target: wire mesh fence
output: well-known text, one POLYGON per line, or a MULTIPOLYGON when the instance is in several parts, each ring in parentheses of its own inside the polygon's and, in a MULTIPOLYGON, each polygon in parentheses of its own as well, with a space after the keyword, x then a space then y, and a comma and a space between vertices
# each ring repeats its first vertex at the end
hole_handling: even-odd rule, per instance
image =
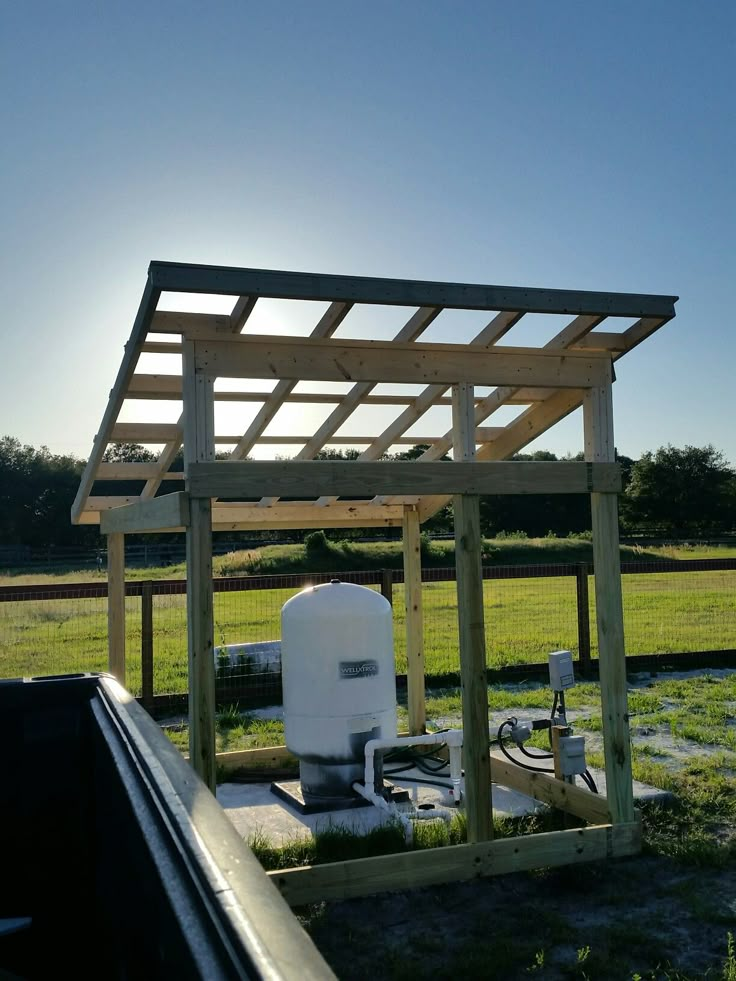
MULTIPOLYGON (((736 650, 736 560, 693 560, 688 562, 624 565, 622 583, 627 655, 736 650)), ((571 649, 577 656, 587 641, 592 657, 597 657, 594 580, 588 567, 540 566, 484 569, 487 664, 491 668, 542 662, 551 649, 571 649)), ((107 585, 102 583, 0 587, 0 678, 106 670, 107 664, 107 585)), ((215 664, 219 699, 236 698, 245 687, 253 695, 280 696, 280 611, 286 601, 310 583, 329 581, 329 575, 299 576, 240 577, 214 580, 215 664)), ((186 585, 182 579, 126 584, 126 684, 134 694, 146 697, 188 691, 186 585)), ((453 570, 425 570, 422 593, 426 673, 428 678, 459 672, 456 582, 453 570)), ((394 634, 397 674, 406 672, 406 642, 403 576, 398 572, 341 573, 341 580, 360 583, 391 595, 394 614, 394 634)))

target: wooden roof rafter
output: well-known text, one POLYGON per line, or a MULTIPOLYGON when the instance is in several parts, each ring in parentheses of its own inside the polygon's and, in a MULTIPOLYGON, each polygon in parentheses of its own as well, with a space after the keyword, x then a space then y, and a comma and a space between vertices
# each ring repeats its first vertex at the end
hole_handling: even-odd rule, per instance
MULTIPOLYGON (((129 343, 72 510, 73 521, 88 523, 132 502, 156 498, 163 481, 181 481, 183 476, 170 470, 183 441, 184 405, 177 423, 163 423, 156 402, 184 400, 181 374, 136 371, 142 353, 181 355, 184 341, 191 342, 195 368, 203 377, 250 379, 250 389, 241 391, 226 384, 212 393, 216 403, 261 404, 244 432, 215 431, 215 445, 232 447, 233 462, 264 446, 300 446, 293 463, 311 461, 326 446, 363 445, 358 461, 377 461, 393 447, 429 442, 430 448, 413 466, 422 466, 452 450, 452 432, 422 436, 407 434, 430 409, 442 411, 452 403, 447 389, 459 382, 495 389, 489 394, 474 394, 477 460, 498 460, 512 455, 583 402, 585 392, 608 381, 612 363, 673 317, 676 297, 345 277, 154 262, 149 269, 149 278, 129 343), (259 298, 320 301, 329 306, 309 338, 248 333, 248 321, 259 298), (355 304, 412 307, 414 312, 391 342, 349 337, 350 311, 355 304), (494 317, 468 344, 427 343, 417 339, 446 309, 490 311, 494 317), (573 316, 570 323, 542 347, 513 347, 498 343, 526 313, 573 316), (235 298, 232 314, 174 312, 157 309, 162 292, 226 294, 235 298), (105 447, 117 440, 163 445, 154 464, 105 464, 105 447), (297 405, 333 407, 320 423, 293 428, 278 425, 282 408, 297 405), (348 429, 354 413, 366 405, 382 415, 377 430, 354 435, 348 429), (141 494, 131 496, 128 483, 118 494, 94 493, 94 482, 145 481, 141 494), (120 413, 128 399, 150 408, 142 423, 121 422, 120 413), (483 425, 502 406, 528 406, 506 426, 483 425), (417 392, 374 391, 379 383, 421 386, 417 392), (607 329, 605 321, 618 318, 637 321, 619 332, 607 329), (271 391, 252 390, 254 378, 275 383, 271 391), (302 393, 296 385, 303 379, 317 384, 302 393), (344 392, 328 390, 335 381, 350 385, 344 392)), ((416 505, 423 520, 445 501, 446 495, 424 492, 387 495, 380 487, 365 488, 365 499, 350 501, 325 493, 310 501, 279 500, 265 485, 261 497, 249 502, 213 501, 213 527, 317 527, 397 523, 404 504, 416 505)))

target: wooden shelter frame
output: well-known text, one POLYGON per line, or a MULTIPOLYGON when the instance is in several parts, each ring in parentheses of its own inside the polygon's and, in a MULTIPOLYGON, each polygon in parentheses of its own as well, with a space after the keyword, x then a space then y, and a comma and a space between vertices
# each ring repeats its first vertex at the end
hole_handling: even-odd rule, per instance
MULTIPOLYGON (((128 345, 72 509, 73 523, 97 523, 108 538, 110 671, 125 683, 124 535, 130 533, 186 530, 190 756, 193 767, 213 790, 215 781, 212 530, 397 526, 403 528, 409 723, 412 734, 425 730, 420 548, 420 524, 452 499, 454 510, 468 845, 276 873, 277 884, 293 903, 637 852, 641 833, 633 801, 618 541, 617 495, 621 480, 615 460, 612 402, 613 363, 673 317, 677 297, 379 279, 153 262, 128 345), (532 774, 489 752, 479 494, 590 493, 607 798, 600 797, 543 774, 532 774), (584 818, 591 827, 492 842, 491 773, 496 780, 584 818), (325 310, 308 338, 247 333, 248 321, 261 298, 322 302, 325 310), (582 404, 586 462, 515 462, 508 459, 582 404), (356 305, 412 307, 410 317, 392 341, 334 337, 356 305), (479 311, 493 315, 469 344, 425 343, 417 338, 447 310, 479 311), (498 343, 528 314, 564 315, 568 322, 542 346, 510 346, 498 343), (290 403, 334 405, 316 431, 299 434, 268 431, 280 409, 290 403), (166 292, 233 296, 230 314, 173 312, 158 308, 166 292), (254 402, 260 406, 242 434, 216 431, 215 403, 254 402), (103 458, 108 445, 126 440, 160 446, 155 462, 110 463, 103 458), (358 437, 342 430, 357 408, 380 405, 391 418, 375 433, 358 437), (451 426, 442 434, 416 436, 408 432, 434 406, 451 406, 451 426), (180 371, 153 375, 138 368, 142 354, 177 354, 180 371), (346 443, 366 445, 356 462, 314 460, 322 448, 346 443), (266 444, 300 446, 291 460, 249 460, 247 455, 266 444), (389 450, 408 443, 430 445, 417 461, 382 460, 389 450), (121 411, 132 398, 152 407, 145 422, 122 422, 121 411), (266 380, 273 387, 258 391, 215 387, 218 379, 266 380), (182 403, 176 423, 157 422, 156 402, 163 399, 182 403), (524 406, 505 426, 486 426, 485 421, 503 406, 524 406), (343 384, 345 390, 299 391, 304 381, 343 384), (97 481, 125 483, 125 494, 95 493, 97 481), (170 470, 183 444, 184 473, 170 470), (217 446, 230 445, 229 459, 216 459, 217 446), (600 329, 606 320, 624 329, 600 329)), ((238 766, 265 751, 236 754, 238 766)))

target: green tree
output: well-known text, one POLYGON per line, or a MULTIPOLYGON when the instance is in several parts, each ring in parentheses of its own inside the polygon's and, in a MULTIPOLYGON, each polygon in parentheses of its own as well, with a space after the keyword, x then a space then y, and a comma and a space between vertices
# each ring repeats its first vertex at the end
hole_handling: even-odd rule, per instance
POLYGON ((702 447, 686 446, 682 449, 668 445, 646 453, 631 467, 631 477, 621 501, 622 522, 629 528, 646 527, 659 529, 669 534, 702 535, 731 530, 736 524, 736 472, 712 445, 702 447))
POLYGON ((157 459, 156 455, 140 444, 127 442, 118 442, 108 446, 103 455, 103 461, 113 463, 142 462, 151 462, 157 459))
POLYGON ((35 546, 54 544, 61 545, 82 544, 97 537, 96 530, 72 527, 70 520, 70 509, 78 487, 84 463, 71 456, 52 454, 46 446, 36 449, 10 436, 0 437, 0 544, 23 544, 35 546))

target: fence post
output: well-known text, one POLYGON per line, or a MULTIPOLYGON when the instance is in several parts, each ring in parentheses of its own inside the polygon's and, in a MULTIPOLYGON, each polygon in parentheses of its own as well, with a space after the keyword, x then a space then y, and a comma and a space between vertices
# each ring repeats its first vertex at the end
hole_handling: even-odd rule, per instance
POLYGON ((125 618, 125 535, 119 531, 107 535, 108 617, 108 671, 125 687, 125 654, 126 629, 125 618))
POLYGON ((389 569, 383 569, 381 572, 381 593, 383 597, 387 599, 390 604, 393 605, 393 571, 389 569))
POLYGON ((590 629, 589 614, 588 563, 579 563, 576 568, 577 615, 578 645, 579 657, 578 668, 582 676, 588 675, 591 670, 590 629))
POLYGON ((150 580, 141 583, 141 686, 142 702, 145 708, 150 711, 153 706, 154 690, 153 675, 153 584, 150 580))

